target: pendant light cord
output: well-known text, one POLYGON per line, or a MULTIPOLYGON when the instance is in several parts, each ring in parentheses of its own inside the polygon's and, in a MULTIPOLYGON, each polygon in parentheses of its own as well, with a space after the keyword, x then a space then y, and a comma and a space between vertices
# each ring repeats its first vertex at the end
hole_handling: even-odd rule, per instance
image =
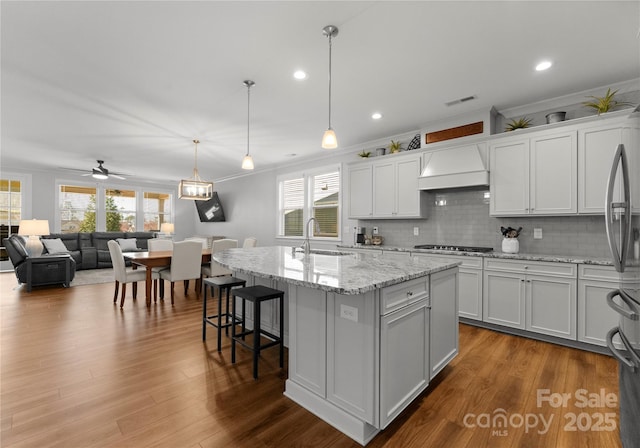
POLYGON ((198 139, 192 141, 195 143, 194 160, 194 180, 195 180, 199 181, 200 179, 197 168, 197 149, 199 141, 198 139))
POLYGON ((247 154, 245 155, 249 156, 250 154, 249 138, 250 126, 250 91, 252 84, 253 83, 246 82, 247 86, 247 154))
POLYGON ((329 86, 328 90, 329 94, 328 121, 329 125, 329 129, 331 129, 331 108, 332 78, 331 73, 332 75, 332 35, 330 32, 328 36, 329 38, 329 77, 328 75, 329 86))

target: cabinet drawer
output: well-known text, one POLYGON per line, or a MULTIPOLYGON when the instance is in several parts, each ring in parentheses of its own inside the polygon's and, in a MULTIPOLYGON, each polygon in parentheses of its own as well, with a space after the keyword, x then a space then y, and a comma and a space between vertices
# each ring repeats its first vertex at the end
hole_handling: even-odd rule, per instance
POLYGON ((543 262, 519 260, 513 260, 489 258, 484 258, 484 269, 525 274, 532 274, 568 277, 576 277, 576 264, 570 263, 543 262))
POLYGON ((383 288, 381 291, 381 309, 383 315, 419 300, 429 297, 428 290, 428 276, 424 276, 416 279, 383 288))
POLYGON ((617 272, 613 266, 584 264, 578 264, 578 274, 580 279, 590 279, 602 281, 609 281, 618 282, 621 280, 634 280, 634 275, 631 269, 622 274, 617 272))
POLYGON ((410 256, 417 257, 427 257, 433 259, 440 259, 448 261, 453 260, 461 262, 460 268, 482 269, 483 265, 483 257, 479 256, 452 255, 436 254, 432 254, 421 252, 412 252, 410 256))

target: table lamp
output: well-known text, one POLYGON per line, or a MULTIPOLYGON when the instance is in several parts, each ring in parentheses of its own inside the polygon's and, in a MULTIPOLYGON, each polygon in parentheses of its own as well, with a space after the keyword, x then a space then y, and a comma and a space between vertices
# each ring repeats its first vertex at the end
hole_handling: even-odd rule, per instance
POLYGON ((49 224, 48 220, 41 220, 34 219, 30 220, 20 220, 18 234, 29 237, 25 245, 27 251, 30 257, 40 257, 43 251, 43 245, 39 237, 45 235, 49 235, 49 224))
POLYGON ((160 232, 163 234, 173 234, 174 232, 174 224, 172 223, 162 223, 160 227, 160 232))

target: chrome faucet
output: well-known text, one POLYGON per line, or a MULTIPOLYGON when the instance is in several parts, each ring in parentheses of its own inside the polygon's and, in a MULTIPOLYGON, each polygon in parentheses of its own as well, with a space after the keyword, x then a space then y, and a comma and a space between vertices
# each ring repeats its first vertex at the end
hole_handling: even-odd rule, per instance
POLYGON ((315 228, 316 232, 320 231, 319 223, 317 221, 314 217, 310 217, 305 226, 306 235, 305 240, 302 245, 301 247, 304 252, 305 255, 308 255, 310 252, 310 244, 309 239, 310 235, 309 228, 309 224, 313 221, 315 224, 315 228))

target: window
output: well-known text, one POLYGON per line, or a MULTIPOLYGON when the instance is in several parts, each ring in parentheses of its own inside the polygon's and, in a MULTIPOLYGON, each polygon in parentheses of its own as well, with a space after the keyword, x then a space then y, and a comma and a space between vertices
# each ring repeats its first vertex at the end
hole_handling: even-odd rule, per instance
POLYGON ((308 173, 284 177, 279 180, 279 236, 288 237, 300 237, 305 236, 305 224, 312 216, 319 226, 313 226, 313 237, 326 238, 339 238, 340 216, 339 210, 340 198, 340 170, 336 168, 312 173, 308 173))
POLYGON ((58 199, 57 222, 61 233, 105 231, 113 232, 159 231, 161 222, 172 222, 173 194, 169 192, 155 191, 144 191, 140 188, 120 189, 122 188, 84 185, 68 185, 58 184, 58 199))
MULTIPOLYGON (((22 195, 23 191, 22 184, 20 180, 4 178, 0 180, 0 242, 12 234, 18 233, 19 224, 22 217, 22 195)), ((0 262, 8 261, 8 255, 4 247, 0 247, 0 262)), ((0 270, 4 270, 3 266, 0 270)))
POLYGON ((96 230, 96 188, 92 187, 61 185, 59 193, 60 233, 93 232, 96 230))
POLYGON ((162 223, 168 223, 172 222, 171 213, 171 195, 166 193, 148 192, 143 192, 144 231, 159 231, 162 223))
POLYGON ((106 226, 106 231, 127 232, 136 232, 136 192, 132 190, 107 189, 105 198, 106 226))

